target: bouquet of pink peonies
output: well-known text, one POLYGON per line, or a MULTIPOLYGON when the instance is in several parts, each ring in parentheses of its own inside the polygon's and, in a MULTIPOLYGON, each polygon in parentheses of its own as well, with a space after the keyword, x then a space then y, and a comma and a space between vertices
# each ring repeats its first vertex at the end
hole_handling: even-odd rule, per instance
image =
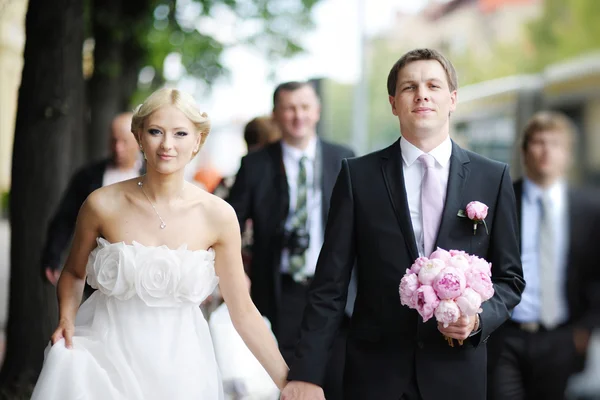
MULTIPOLYGON (((453 250, 448 251, 439 248, 428 257, 421 257, 416 260, 401 280, 399 289, 401 304, 416 310, 422 316, 424 323, 434 316, 436 320, 446 327, 451 323, 456 322, 461 315, 472 317, 481 312, 481 304, 493 296, 494 290, 491 278, 491 264, 484 259, 469 254, 463 251, 453 250)), ((453 346, 453 338, 445 337, 449 344, 453 346)), ((459 345, 464 344, 459 339, 459 345)))

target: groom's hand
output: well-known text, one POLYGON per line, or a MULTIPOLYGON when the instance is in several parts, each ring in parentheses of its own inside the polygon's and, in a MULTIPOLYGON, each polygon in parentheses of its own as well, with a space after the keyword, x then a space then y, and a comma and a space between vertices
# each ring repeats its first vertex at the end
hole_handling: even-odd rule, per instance
POLYGON ((472 317, 465 316, 461 316, 455 323, 450 324, 446 327, 443 326, 443 324, 438 322, 438 330, 443 334, 448 337, 459 340, 465 340, 470 336, 472 332, 478 329, 478 325, 479 320, 478 316, 472 317))
POLYGON ((283 390, 281 394, 280 400, 325 400, 324 393, 321 387, 311 383, 299 381, 290 381, 283 390))

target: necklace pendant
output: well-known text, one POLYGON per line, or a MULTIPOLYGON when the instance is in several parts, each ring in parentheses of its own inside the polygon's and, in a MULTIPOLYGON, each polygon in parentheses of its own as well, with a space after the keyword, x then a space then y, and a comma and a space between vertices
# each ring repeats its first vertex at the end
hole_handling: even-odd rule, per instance
POLYGON ((164 229, 166 226, 167 225, 163 222, 162 224, 161 222, 160 229, 164 229))

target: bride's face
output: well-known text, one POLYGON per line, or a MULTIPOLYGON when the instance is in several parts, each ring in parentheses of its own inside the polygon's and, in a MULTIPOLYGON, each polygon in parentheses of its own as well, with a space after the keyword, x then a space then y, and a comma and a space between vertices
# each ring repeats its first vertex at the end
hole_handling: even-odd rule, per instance
POLYGON ((172 105, 167 105, 159 108, 147 118, 140 136, 140 143, 147 159, 148 168, 154 169, 160 173, 167 174, 175 172, 184 168, 198 151, 200 147, 200 135, 195 126, 179 109, 172 105))

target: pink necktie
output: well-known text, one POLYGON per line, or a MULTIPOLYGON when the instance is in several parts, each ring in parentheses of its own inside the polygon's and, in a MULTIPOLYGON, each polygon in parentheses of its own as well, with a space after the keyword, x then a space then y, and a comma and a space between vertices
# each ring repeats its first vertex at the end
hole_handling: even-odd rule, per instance
POLYGON ((424 254, 427 258, 433 252, 441 219, 443 207, 443 195, 440 182, 435 165, 435 158, 429 154, 425 153, 418 157, 424 168, 424 174, 422 182, 421 195, 421 211, 424 247, 424 254))

